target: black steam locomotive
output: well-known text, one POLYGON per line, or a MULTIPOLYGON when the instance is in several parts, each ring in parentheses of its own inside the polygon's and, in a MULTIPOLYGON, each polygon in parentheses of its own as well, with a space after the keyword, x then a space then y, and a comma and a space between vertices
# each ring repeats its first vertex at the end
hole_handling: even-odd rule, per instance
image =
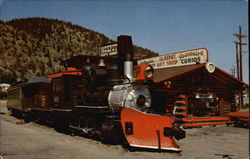
POLYGON ((132 40, 130 36, 119 36, 117 42, 111 45, 103 46, 102 54, 99 56, 77 56, 73 63, 70 59, 62 62, 67 67, 66 71, 54 74, 48 76, 50 82, 28 82, 14 86, 9 89, 8 100, 8 108, 15 112, 22 112, 27 119, 34 118, 47 121, 53 121, 57 129, 69 129, 73 132, 82 133, 91 136, 97 136, 103 139, 121 141, 133 147, 179 151, 180 149, 174 139, 178 140, 185 137, 185 132, 176 125, 174 116, 163 114, 158 108, 156 96, 151 88, 155 84, 152 82, 153 74, 153 68, 148 64, 137 66, 134 65, 132 40))

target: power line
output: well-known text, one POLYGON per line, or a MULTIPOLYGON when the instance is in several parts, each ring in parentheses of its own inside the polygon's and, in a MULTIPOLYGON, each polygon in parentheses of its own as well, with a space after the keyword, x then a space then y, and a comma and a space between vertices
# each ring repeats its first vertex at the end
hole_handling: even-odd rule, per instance
MULTIPOLYGON (((240 24, 239 27, 239 33, 236 33, 233 35, 237 37, 239 41, 234 41, 234 42, 236 45, 236 60, 238 64, 239 62, 239 65, 237 65, 237 71, 239 75, 239 78, 242 82, 243 80, 243 69, 242 64, 243 66, 242 62, 243 64, 242 55, 242 46, 247 44, 245 43, 244 42, 243 44, 242 39, 246 37, 246 35, 242 34, 242 30, 240 24), (239 47, 239 59, 238 56, 238 45, 239 47)), ((240 107, 241 109, 244 104, 243 98, 243 94, 242 87, 239 92, 240 100, 239 99, 240 107)))

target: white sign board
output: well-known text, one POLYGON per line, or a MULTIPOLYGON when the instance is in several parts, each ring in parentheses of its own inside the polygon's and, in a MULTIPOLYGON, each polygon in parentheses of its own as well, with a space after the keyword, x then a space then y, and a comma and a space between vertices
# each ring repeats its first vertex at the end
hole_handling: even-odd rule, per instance
POLYGON ((102 57, 106 56, 110 56, 117 55, 118 51, 117 50, 117 43, 113 43, 108 45, 102 46, 101 45, 100 56, 102 57))
POLYGON ((208 61, 208 52, 206 48, 200 48, 198 49, 191 50, 175 53, 167 54, 156 57, 139 60, 138 61, 138 65, 148 63, 146 64, 151 64, 154 69, 158 69, 163 68, 180 66, 189 65, 200 63, 207 63, 208 61))

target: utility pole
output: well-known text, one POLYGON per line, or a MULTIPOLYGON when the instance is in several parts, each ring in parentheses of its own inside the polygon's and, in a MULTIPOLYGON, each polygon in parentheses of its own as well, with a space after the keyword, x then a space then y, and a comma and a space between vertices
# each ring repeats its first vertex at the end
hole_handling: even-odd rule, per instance
POLYGON ((239 79, 240 78, 239 73, 239 62, 238 49, 238 45, 236 42, 236 69, 237 79, 239 79))
MULTIPOLYGON (((234 42, 236 45, 236 63, 240 66, 236 66, 239 67, 239 71, 237 67, 237 75, 239 80, 243 81, 243 71, 242 62, 243 64, 242 57, 242 46, 247 44, 245 43, 244 42, 243 44, 242 39, 246 37, 247 36, 242 34, 241 26, 239 24, 239 31, 240 32, 233 35, 237 37, 239 41, 234 41, 234 42), (239 52, 240 55, 239 59, 239 63, 238 60, 238 45, 239 47, 239 52)), ((239 90, 239 103, 240 109, 242 108, 244 104, 243 99, 243 91, 241 87, 239 90)))
POLYGON ((244 42, 243 44, 242 39, 246 37, 246 35, 241 34, 242 32, 241 26, 239 26, 239 33, 238 33, 235 34, 233 35, 237 37, 239 41, 234 41, 234 42, 236 45, 236 56, 238 56, 238 49, 237 45, 239 45, 239 55, 240 53, 239 62, 239 80, 243 81, 243 75, 242 60, 242 46, 247 44, 245 43, 244 42))

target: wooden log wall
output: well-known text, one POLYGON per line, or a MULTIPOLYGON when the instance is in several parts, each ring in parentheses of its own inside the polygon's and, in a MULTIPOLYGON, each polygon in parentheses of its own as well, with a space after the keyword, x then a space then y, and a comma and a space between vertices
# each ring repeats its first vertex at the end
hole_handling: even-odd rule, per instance
POLYGON ((174 78, 170 80, 171 84, 170 88, 163 87, 163 85, 154 91, 165 92, 166 96, 166 106, 167 112, 171 112, 173 110, 173 106, 176 99, 180 94, 186 94, 190 100, 188 104, 189 110, 189 114, 199 114, 200 116, 211 115, 218 115, 223 116, 227 113, 232 111, 236 111, 235 103, 234 100, 237 89, 232 85, 226 81, 228 79, 221 79, 214 75, 209 73, 205 70, 202 70, 195 72, 174 78), (202 93, 202 91, 206 91, 215 95, 219 99, 218 104, 218 109, 215 108, 210 110, 205 109, 205 105, 199 99, 195 98, 195 94, 198 92, 202 93))

